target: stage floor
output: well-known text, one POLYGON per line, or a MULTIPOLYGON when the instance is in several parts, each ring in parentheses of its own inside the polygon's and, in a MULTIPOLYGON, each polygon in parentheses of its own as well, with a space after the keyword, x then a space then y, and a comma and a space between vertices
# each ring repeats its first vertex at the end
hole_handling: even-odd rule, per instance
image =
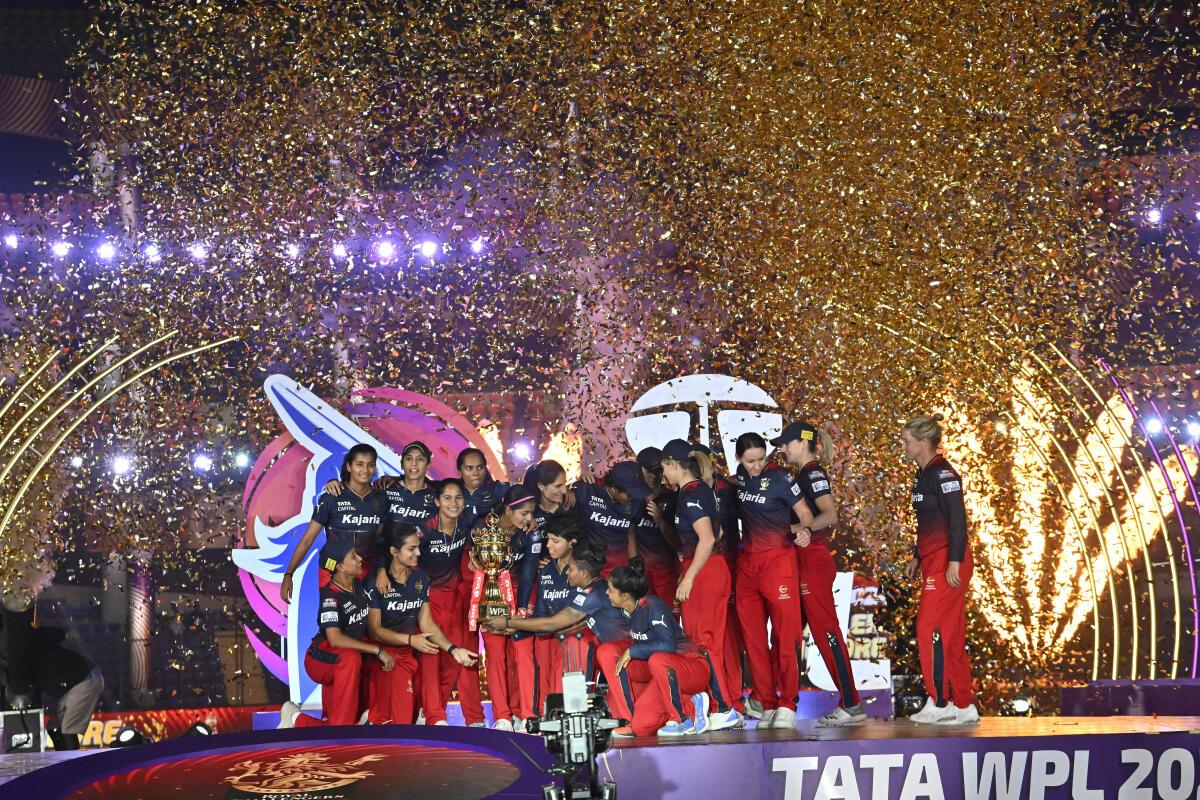
MULTIPOLYGON (((819 784, 858 782, 863 796, 894 799, 909 782, 945 784, 945 798, 965 796, 966 787, 982 787, 976 796, 991 796, 982 789, 1039 781, 1046 786, 1045 799, 1070 798, 1078 787, 1105 792, 1143 779, 1143 767, 1163 758, 1165 767, 1157 773, 1175 776, 1181 754, 1198 750, 1191 736, 1200 732, 1200 717, 1042 717, 1038 718, 985 718, 975 726, 922 726, 904 720, 876 721, 849 728, 824 728, 811 721, 800 722, 794 731, 739 730, 668 739, 648 738, 613 740, 613 748, 600 757, 601 777, 617 781, 623 800, 738 796, 744 800, 804 797, 819 784)), ((270 748, 355 745, 357 755, 385 752, 392 742, 418 748, 402 761, 415 771, 447 746, 467 747, 522 772, 522 780, 497 796, 478 788, 462 797, 535 797, 542 778, 529 771, 528 756, 543 762, 548 757, 537 738, 478 729, 388 726, 237 733, 125 749, 0 755, 0 785, 16 780, 0 794, 63 778, 66 773, 56 765, 75 760, 68 773, 100 777, 124 771, 156 790, 148 794, 121 790, 98 791, 115 779, 108 778, 80 795, 73 791, 34 792, 34 796, 92 799, 103 797, 179 797, 173 782, 146 770, 152 761, 193 758, 223 751, 233 764, 270 748)), ((183 793, 195 799, 231 797, 215 780, 210 793, 196 784, 183 793)), ((444 781, 420 796, 443 800, 456 795, 444 781)), ((378 796, 365 785, 358 791, 365 798, 378 796)))
POLYGON ((875 720, 856 726, 834 728, 821 726, 812 720, 798 721, 795 731, 777 730, 758 731, 753 729, 735 730, 691 736, 666 738, 646 737, 612 740, 615 748, 717 744, 844 741, 849 740, 900 740, 954 738, 993 738, 1166 733, 1171 732, 1200 733, 1200 717, 983 717, 979 725, 945 726, 920 725, 906 720, 875 720))

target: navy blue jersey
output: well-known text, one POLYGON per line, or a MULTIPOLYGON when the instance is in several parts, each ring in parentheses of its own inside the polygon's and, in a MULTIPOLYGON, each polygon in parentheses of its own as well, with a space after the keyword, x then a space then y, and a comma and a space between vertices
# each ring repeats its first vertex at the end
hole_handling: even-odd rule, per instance
POLYGON ((568 605, 576 611, 586 615, 588 627, 601 643, 628 639, 628 618, 611 604, 607 596, 607 579, 597 578, 587 587, 577 588, 568 605))
POLYGON ((711 488, 700 480, 694 480, 680 489, 676 506, 675 527, 682 549, 684 559, 693 557, 700 539, 693 526, 706 517, 709 521, 715 540, 719 540, 721 532, 716 496, 711 488))
POLYGON ((409 577, 405 583, 399 583, 389 574, 389 590, 381 595, 371 581, 365 588, 369 608, 380 609, 381 626, 396 633, 415 634, 420 632, 419 619, 421 608, 429 601, 430 577, 418 568, 410 571, 409 577))
POLYGON ((741 525, 742 549, 748 553, 757 553, 794 545, 795 536, 791 533, 792 507, 801 499, 802 491, 787 470, 775 465, 770 465, 757 477, 750 477, 741 466, 738 472, 741 484, 737 492, 738 508, 741 525))
POLYGON ((443 534, 439 529, 438 518, 434 517, 419 524, 420 546, 419 568, 427 574, 433 588, 443 588, 456 585, 461 575, 461 564, 464 552, 470 539, 470 530, 463 523, 462 516, 458 519, 456 528, 453 534, 443 534))
POLYGON ((572 487, 576 497, 576 503, 572 510, 584 524, 586 529, 595 540, 605 543, 607 563, 623 563, 628 552, 628 536, 636 514, 627 503, 618 503, 611 498, 606 487, 600 484, 581 482, 572 487))
POLYGON ((675 618, 671 608, 660 598, 654 595, 647 595, 639 600, 632 614, 628 614, 629 624, 629 634, 633 642, 630 647, 630 655, 631 659, 646 660, 654 653, 696 654, 700 652, 687 636, 675 618))
MULTIPOLYGON (((568 580, 566 568, 560 569, 556 561, 552 561, 539 569, 535 586, 536 596, 533 617, 552 617, 570 602, 574 592, 568 580)), ((553 636, 553 633, 544 633, 537 636, 553 636)))
POLYGON ((364 639, 368 609, 368 600, 363 584, 355 579, 352 591, 348 592, 332 581, 321 590, 318 615, 318 631, 311 643, 309 650, 316 649, 319 643, 326 640, 326 629, 337 628, 345 636, 360 640, 364 639))
POLYGON ((349 489, 337 495, 320 494, 311 520, 319 523, 325 531, 326 541, 319 554, 319 566, 332 572, 338 562, 331 557, 333 552, 345 552, 340 548, 331 548, 334 543, 349 543, 366 559, 371 559, 374 555, 378 537, 386 512, 385 498, 382 492, 372 491, 363 497, 349 489))
MULTIPOLYGON (((648 565, 659 566, 665 563, 678 561, 678 555, 675 549, 663 535, 659 525, 650 514, 647 504, 643 506, 638 516, 635 532, 639 554, 648 565)), ((675 493, 664 490, 651 499, 657 503, 663 518, 673 524, 675 501, 675 493)))
MULTIPOLYGON (((817 505, 817 498, 832 495, 831 483, 828 474, 819 462, 813 461, 804 466, 800 471, 796 479, 796 483, 801 490, 801 495, 810 511, 814 517, 821 513, 817 505)), ((813 530, 811 536, 813 542, 826 540, 833 532, 832 526, 827 526, 819 530, 813 530)))
POLYGON ((477 521, 486 517, 489 513, 499 510, 499 507, 512 484, 507 482, 498 482, 487 478, 474 491, 470 491, 466 494, 463 515, 469 527, 473 527, 477 521))
POLYGON ((433 485, 427 482, 424 487, 415 491, 410 490, 401 482, 385 490, 388 504, 389 522, 404 522, 415 525, 427 519, 437 512, 433 485))
POLYGON ((943 548, 948 548, 948 561, 963 562, 967 548, 966 516, 961 477, 942 455, 935 455, 924 468, 917 471, 912 494, 912 501, 917 520, 917 547, 919 556, 924 557, 943 548))
POLYGON ((737 507, 736 488, 729 480, 718 476, 715 481, 714 492, 717 501, 718 513, 721 529, 721 535, 717 543, 716 551, 726 553, 736 553, 740 544, 738 511, 737 507))

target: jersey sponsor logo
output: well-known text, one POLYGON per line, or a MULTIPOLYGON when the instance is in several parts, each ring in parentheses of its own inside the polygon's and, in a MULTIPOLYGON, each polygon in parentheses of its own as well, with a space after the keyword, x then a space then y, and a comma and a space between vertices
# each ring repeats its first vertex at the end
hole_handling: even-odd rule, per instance
POLYGON ((939 480, 950 478, 955 478, 957 477, 953 471, 944 469, 939 471, 938 476, 939 480))
POLYGON ((693 507, 700 510, 704 510, 703 509, 702 505, 698 502, 689 501, 686 503, 686 507, 693 507))
POLYGON ((348 622, 350 625, 354 625, 362 621, 366 618, 368 610, 364 608, 361 610, 352 610, 348 618, 348 622))
POLYGON ((349 514, 341 516, 340 526, 358 526, 379 524, 381 521, 381 517, 377 515, 360 515, 349 514))
POLYGON ((406 612, 418 609, 423 605, 423 600, 389 600, 386 605, 386 610, 390 612, 406 612))
POLYGON ((589 504, 602 509, 607 508, 608 504, 604 498, 597 495, 589 496, 589 504))
POLYGON ((589 515, 589 521, 601 526, 627 528, 630 526, 630 520, 621 518, 614 517, 605 513, 594 511, 589 515))
POLYGON ((533 554, 539 554, 542 550, 542 545, 540 542, 536 542, 531 546, 530 551, 533 554))
POLYGON ((419 508, 415 509, 404 505, 393 504, 389 506, 390 513, 393 517, 408 518, 418 518, 422 520, 428 519, 429 514, 427 509, 419 508))
POLYGON ((573 603, 574 605, 583 606, 585 603, 586 599, 585 595, 580 594, 574 598, 573 603))
MULTIPOLYGON (((745 503, 766 504, 768 500, 766 496, 742 490, 738 492, 738 497, 741 502, 745 503)), ((793 485, 793 492, 799 495, 799 488, 793 485)))
POLYGON ((630 634, 631 638, 637 641, 646 641, 649 639, 649 635, 646 633, 640 633, 635 631, 631 631, 630 634))
POLYGON ((566 599, 572 590, 565 588, 561 589, 543 590, 542 593, 542 597, 544 601, 553 601, 566 599))
POLYGON ((922 502, 924 499, 924 494, 915 492, 912 495, 912 500, 914 504, 922 502))
MULTIPOLYGON (((801 490, 799 486, 794 483, 791 487, 791 493, 797 496, 801 494, 801 490)), ((765 502, 765 499, 762 501, 765 502)))
POLYGON ((651 626, 658 625, 662 626, 667 627, 667 622, 666 624, 665 619, 660 617, 660 618, 651 620, 651 626))
POLYGON ((461 549, 465 543, 465 539, 457 539, 451 542, 441 541, 443 542, 430 542, 428 549, 429 555, 445 556, 461 549))
POLYGON ((324 624, 327 623, 338 623, 338 613, 335 611, 328 611, 320 613, 320 623, 324 624))
POLYGON ((337 608, 338 606, 337 599, 332 597, 328 597, 322 600, 322 608, 337 608))
POLYGON ((787 600, 791 599, 788 586, 783 584, 778 586, 778 600, 787 600))
POLYGON ((815 492, 822 491, 826 491, 830 489, 830 484, 828 480, 821 480, 812 482, 812 490, 815 492))
POLYGON ((961 485, 960 481, 955 480, 953 481, 946 481, 941 484, 941 490, 943 494, 947 494, 961 491, 961 485))

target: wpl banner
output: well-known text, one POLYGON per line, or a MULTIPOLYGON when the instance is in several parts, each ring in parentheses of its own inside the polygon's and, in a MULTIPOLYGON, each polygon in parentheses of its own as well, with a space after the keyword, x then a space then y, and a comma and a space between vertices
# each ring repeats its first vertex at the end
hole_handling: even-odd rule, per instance
MULTIPOLYGON (((1197 796, 1197 765, 1200 737, 1185 731, 1122 734, 972 737, 963 729, 957 738, 949 728, 936 738, 793 741, 618 750, 604 756, 605 773, 619 785, 622 798, 668 798, 731 797, 768 800, 1194 800, 1197 796)), ((1010 719, 1014 732, 1028 720, 1010 719)), ((1078 726, 1087 722, 1063 720, 1064 725, 1078 726)), ((1105 720, 1118 727, 1120 719, 1105 720)))

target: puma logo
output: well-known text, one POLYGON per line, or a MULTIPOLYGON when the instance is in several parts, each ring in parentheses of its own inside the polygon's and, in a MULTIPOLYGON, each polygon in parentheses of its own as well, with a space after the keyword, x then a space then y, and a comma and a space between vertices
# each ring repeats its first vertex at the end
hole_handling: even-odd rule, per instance
POLYGON ((667 626, 664 619, 661 618, 659 619, 652 620, 651 625, 661 625, 665 627, 667 626))

